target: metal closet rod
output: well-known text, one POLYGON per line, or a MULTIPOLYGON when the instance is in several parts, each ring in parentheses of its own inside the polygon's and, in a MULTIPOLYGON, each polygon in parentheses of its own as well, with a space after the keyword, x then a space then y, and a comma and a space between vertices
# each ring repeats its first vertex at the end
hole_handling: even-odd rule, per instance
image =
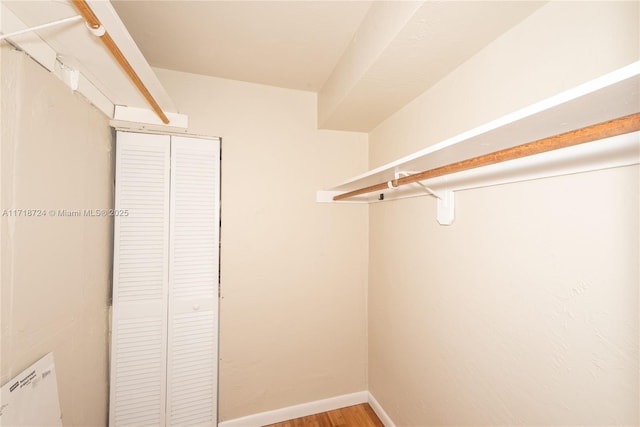
POLYGON ((73 4, 86 21, 94 34, 99 37, 110 52, 133 82, 138 89, 164 124, 168 124, 169 120, 149 91, 146 87, 114 41, 104 29, 101 23, 85 0, 72 0, 73 4))
POLYGON ((333 200, 338 201, 350 198, 355 196, 384 190, 432 178, 516 159, 598 140, 640 130, 640 112, 610 120, 516 146, 453 163, 395 179, 391 181, 381 183, 361 188, 335 196, 333 200))

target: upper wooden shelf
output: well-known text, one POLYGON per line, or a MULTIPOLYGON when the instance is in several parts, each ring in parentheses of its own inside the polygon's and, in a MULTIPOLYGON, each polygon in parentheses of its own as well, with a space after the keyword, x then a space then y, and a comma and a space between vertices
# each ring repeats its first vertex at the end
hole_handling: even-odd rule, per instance
MULTIPOLYGON (((318 202, 332 202, 333 196, 360 188, 396 179, 399 173, 422 171, 516 146, 598 123, 639 112, 640 108, 640 61, 634 63, 480 126, 425 148, 410 155, 352 178, 318 194, 318 202)), ((584 164, 579 168, 557 169, 557 165, 549 169, 547 174, 540 171, 534 176, 524 174, 531 178, 638 163, 638 132, 611 139, 615 141, 608 145, 612 154, 609 162, 602 154, 605 149, 597 142, 585 144, 594 147, 572 147, 541 155, 524 162, 516 160, 504 163, 525 164, 565 156, 593 163, 592 167, 584 164), (594 150, 598 152, 598 156, 593 155, 594 150)), ((408 197, 426 193, 415 186, 412 190, 390 190, 385 199, 408 197)), ((345 202, 370 202, 380 199, 379 194, 355 196, 345 202)), ((481 186, 467 183, 467 187, 450 184, 449 189, 471 188, 481 186)), ((447 187, 442 179, 429 184, 438 187, 447 187)), ((511 175, 517 173, 511 168, 511 175)), ((520 179, 511 179, 511 183, 520 179)), ((469 181, 467 172, 465 180, 469 181)))

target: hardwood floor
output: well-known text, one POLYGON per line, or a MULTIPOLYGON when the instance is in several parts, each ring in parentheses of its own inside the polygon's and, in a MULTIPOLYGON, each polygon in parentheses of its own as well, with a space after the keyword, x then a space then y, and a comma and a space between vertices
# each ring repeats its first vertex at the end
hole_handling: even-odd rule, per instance
POLYGON ((367 402, 359 405, 352 406, 304 417, 269 425, 263 427, 385 427, 367 402))

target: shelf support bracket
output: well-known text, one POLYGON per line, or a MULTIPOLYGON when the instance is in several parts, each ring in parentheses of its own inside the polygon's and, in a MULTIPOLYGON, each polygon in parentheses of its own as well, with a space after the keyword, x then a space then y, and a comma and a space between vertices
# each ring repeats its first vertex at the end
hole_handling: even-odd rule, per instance
POLYGON ((61 25, 72 22, 81 20, 83 16, 79 15, 69 17, 44 24, 31 27, 5 34, 0 34, 0 40, 7 38, 12 38, 16 36, 31 32, 34 32, 39 30, 61 25))
MULTIPOLYGON (((455 199, 454 192, 450 190, 445 190, 435 191, 429 187, 418 181, 414 182, 421 187, 430 195, 437 199, 437 220, 440 225, 452 225, 455 215, 455 199)), ((396 180, 402 176, 409 176, 418 172, 400 171, 395 172, 395 178, 396 180)), ((392 187, 391 181, 389 181, 389 188, 398 188, 396 187, 392 187)))

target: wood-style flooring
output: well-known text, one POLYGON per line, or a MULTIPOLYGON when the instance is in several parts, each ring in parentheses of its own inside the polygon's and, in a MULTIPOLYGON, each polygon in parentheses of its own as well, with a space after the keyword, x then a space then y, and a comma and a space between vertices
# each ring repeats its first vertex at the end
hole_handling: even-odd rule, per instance
POLYGON ((343 408, 322 413, 312 415, 287 421, 269 425, 263 427, 385 427, 370 406, 366 403, 357 405, 343 408))

